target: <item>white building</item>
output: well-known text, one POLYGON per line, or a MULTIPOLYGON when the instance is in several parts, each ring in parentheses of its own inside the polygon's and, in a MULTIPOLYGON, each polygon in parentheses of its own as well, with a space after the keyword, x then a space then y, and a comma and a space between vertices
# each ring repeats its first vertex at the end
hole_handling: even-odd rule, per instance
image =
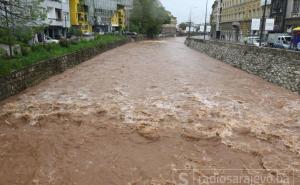
POLYGON ((53 38, 60 39, 58 38, 65 37, 67 32, 67 31, 70 27, 70 19, 69 4, 69 0, 45 0, 41 3, 41 7, 43 7, 46 13, 46 19, 43 24, 46 24, 45 33, 47 35, 53 38))

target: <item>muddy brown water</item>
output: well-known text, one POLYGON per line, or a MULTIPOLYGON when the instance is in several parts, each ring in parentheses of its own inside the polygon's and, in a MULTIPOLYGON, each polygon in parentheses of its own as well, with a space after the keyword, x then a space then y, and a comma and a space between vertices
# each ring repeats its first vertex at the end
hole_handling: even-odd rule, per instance
MULTIPOLYGON (((166 184, 199 184, 204 177, 231 177, 258 176, 284 179, 286 183, 300 184, 300 141, 300 99, 298 95, 264 81, 257 77, 232 67, 186 47, 182 38, 133 43, 108 51, 59 75, 54 76, 38 85, 0 103, 0 185, 29 184, 73 185, 166 184)), ((260 184, 268 185, 283 184, 282 181, 267 181, 260 184)), ((220 182, 214 181, 209 184, 238 184, 232 181, 220 182)), ((246 185, 246 181, 239 184, 246 185)))

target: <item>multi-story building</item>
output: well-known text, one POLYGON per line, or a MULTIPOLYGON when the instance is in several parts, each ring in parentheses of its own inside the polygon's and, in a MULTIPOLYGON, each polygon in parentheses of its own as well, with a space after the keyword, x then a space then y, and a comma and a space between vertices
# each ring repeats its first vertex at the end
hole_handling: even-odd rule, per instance
POLYGON ((124 30, 127 24, 128 20, 129 12, 132 8, 133 0, 86 0, 87 6, 88 4, 89 10, 88 19, 90 24, 93 25, 94 31, 99 32, 104 32, 119 31, 124 30))
POLYGON ((287 6, 287 0, 272 0, 271 7, 270 17, 274 18, 275 19, 274 32, 285 32, 285 28, 284 30, 285 25, 285 21, 287 6))
MULTIPOLYGON (((262 18, 263 13, 263 9, 261 5, 261 0, 222 0, 222 6, 221 23, 220 22, 221 29, 221 37, 224 39, 234 41, 243 41, 243 38, 246 36, 258 34, 258 31, 251 31, 251 20, 254 18, 262 18)), ((267 10, 266 17, 268 17, 270 11, 270 7, 271 6, 267 5, 267 10)))
POLYGON ((285 26, 284 31, 287 32, 291 32, 293 28, 300 26, 300 0, 288 0, 287 3, 286 18, 285 22, 285 26))
POLYGON ((92 32, 92 28, 88 21, 89 9, 88 5, 87 4, 84 0, 69 0, 70 2, 70 11, 71 23, 72 27, 79 30, 83 33, 88 33, 92 32))
POLYGON ((221 0, 215 0, 212 6, 212 12, 210 16, 211 33, 211 37, 214 38, 219 38, 220 36, 220 20, 221 16, 220 16, 222 11, 221 4, 221 0))
POLYGON ((60 39, 58 38, 65 37, 67 32, 67 31, 70 27, 70 23, 69 0, 45 0, 41 2, 41 7, 43 7, 46 12, 46 18, 43 22, 46 26, 45 30, 45 34, 53 38, 60 39))

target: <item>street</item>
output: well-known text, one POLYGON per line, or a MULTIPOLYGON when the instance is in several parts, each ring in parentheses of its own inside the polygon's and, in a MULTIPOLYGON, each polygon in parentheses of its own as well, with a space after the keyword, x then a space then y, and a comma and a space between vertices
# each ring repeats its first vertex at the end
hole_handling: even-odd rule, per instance
POLYGON ((278 169, 286 169, 281 175, 295 179, 295 185, 300 183, 300 174, 290 169, 300 169, 300 99, 298 95, 191 49, 184 45, 184 38, 171 38, 163 40, 143 41, 128 44, 106 52, 63 73, 52 77, 20 94, 10 98, 0 103, 0 184, 6 185, 21 184, 53 184, 57 185, 70 184, 84 185, 175 184, 177 169, 184 169, 197 175, 209 175, 234 174, 230 169, 240 169, 239 174, 252 175, 258 171, 260 175, 278 175, 278 169), (229 169, 229 171, 208 171, 215 169, 229 169))

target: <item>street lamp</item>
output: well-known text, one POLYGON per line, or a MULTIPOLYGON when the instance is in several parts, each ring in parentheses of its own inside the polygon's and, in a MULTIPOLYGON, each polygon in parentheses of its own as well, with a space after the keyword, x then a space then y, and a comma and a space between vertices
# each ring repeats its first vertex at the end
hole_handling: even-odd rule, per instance
POLYGON ((207 14, 208 4, 208 0, 206 0, 206 5, 205 18, 204 31, 204 40, 206 40, 206 36, 207 26, 207 14))
POLYGON ((68 28, 67 23, 67 18, 68 12, 64 12, 64 16, 65 26, 65 37, 67 37, 67 26, 68 28))

